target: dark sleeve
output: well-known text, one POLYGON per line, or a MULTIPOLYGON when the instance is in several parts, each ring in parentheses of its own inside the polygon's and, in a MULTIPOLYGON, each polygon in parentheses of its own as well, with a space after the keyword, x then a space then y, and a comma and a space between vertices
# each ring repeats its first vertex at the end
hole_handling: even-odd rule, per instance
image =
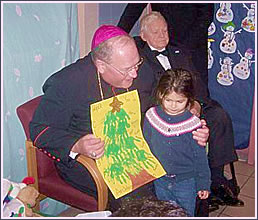
POLYGON ((151 140, 151 134, 152 136, 151 131, 151 126, 149 122, 145 116, 144 118, 143 129, 143 133, 145 141, 146 141, 149 146, 151 151, 152 151, 153 147, 152 149, 151 140))
POLYGON ((149 108, 153 105, 155 101, 154 96, 154 90, 156 86, 156 83, 154 74, 151 68, 148 64, 148 63, 144 61, 144 62, 138 71, 138 75, 136 79, 134 81, 132 87, 132 89, 137 89, 139 94, 141 109, 142 116, 144 116, 144 115, 149 108))
POLYGON ((207 47, 208 29, 213 20, 214 8, 214 4, 212 3, 202 3, 198 4, 194 3, 193 4, 189 4, 192 11, 192 23, 190 26, 190 22, 185 33, 184 40, 184 44, 188 46, 190 48, 197 49, 200 47, 207 47), (196 45, 193 45, 193 41, 194 43, 196 45))
POLYGON ((213 3, 209 3, 208 6, 208 14, 207 23, 207 27, 209 27, 213 21, 214 17, 214 12, 215 4, 213 3))
POLYGON ((209 190, 210 192, 211 178, 210 169, 208 164, 208 160, 206 154, 205 148, 201 146, 197 145, 196 144, 193 148, 195 161, 196 182, 196 186, 197 192, 201 190, 209 190))
POLYGON ((72 83, 66 83, 61 79, 55 80, 60 82, 51 85, 52 79, 51 77, 44 88, 47 88, 36 111, 30 124, 30 130, 31 138, 35 146, 41 149, 50 156, 63 163, 69 167, 71 160, 69 156, 70 150, 80 137, 90 132, 90 124, 89 107, 80 100, 80 96, 76 89, 73 85, 79 85, 72 82, 72 78, 67 81, 72 83))
POLYGON ((181 57, 180 57, 183 62, 181 62, 182 64, 182 68, 186 69, 192 73, 192 76, 194 83, 195 98, 199 101, 202 102, 207 102, 208 99, 209 101, 209 93, 207 85, 206 86, 204 82, 201 78, 201 76, 200 72, 198 72, 193 63, 190 51, 184 46, 180 45, 181 57))
MULTIPOLYGON (((190 33, 192 33, 192 37, 196 39, 196 43, 198 39, 202 39, 206 41, 204 42, 207 43, 208 33, 208 29, 210 25, 213 20, 213 8, 214 4, 212 3, 204 3, 202 4, 193 4, 197 12, 196 15, 197 15, 194 22, 198 27, 198 28, 194 25, 190 26, 190 33), (200 33, 202 33, 207 34, 202 38, 200 38, 200 33)), ((193 39, 189 39, 190 41, 193 39)), ((202 42, 199 43, 202 44, 202 42)), ((201 44, 200 46, 202 46, 201 44)), ((205 45, 206 47, 206 44, 205 45)))
POLYGON ((123 29, 127 32, 130 33, 134 25, 137 21, 141 15, 144 9, 147 5, 149 3, 129 3, 124 10, 122 16, 121 16, 117 26, 123 29))

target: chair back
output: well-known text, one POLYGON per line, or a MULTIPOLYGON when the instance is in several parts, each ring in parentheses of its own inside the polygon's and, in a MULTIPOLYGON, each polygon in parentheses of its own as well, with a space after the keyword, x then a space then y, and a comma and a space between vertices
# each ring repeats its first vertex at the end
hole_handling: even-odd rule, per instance
POLYGON ((37 96, 39 97, 34 98, 31 100, 19 106, 16 110, 18 117, 20 120, 24 130, 26 137, 27 140, 32 140, 30 139, 29 124, 33 117, 34 113, 40 102, 42 96, 37 96))
MULTIPOLYGON (((20 120, 24 130, 26 137, 27 141, 31 141, 29 128, 29 124, 33 117, 35 111, 39 104, 42 97, 43 96, 38 96, 27 102, 21 105, 16 109, 18 117, 20 120)), ((37 173, 39 179, 48 175, 52 172, 55 171, 55 168, 53 160, 47 157, 45 154, 38 150, 36 150, 37 166, 38 166, 37 173)))

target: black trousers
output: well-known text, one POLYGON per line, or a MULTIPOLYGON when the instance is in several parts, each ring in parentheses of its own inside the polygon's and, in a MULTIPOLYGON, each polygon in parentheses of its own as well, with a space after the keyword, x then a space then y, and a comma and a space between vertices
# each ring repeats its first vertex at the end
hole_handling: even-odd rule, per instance
POLYGON ((211 100, 204 104, 203 111, 204 119, 206 120, 208 128, 210 129, 210 133, 208 142, 209 144, 209 149, 208 156, 209 164, 210 168, 213 168, 222 166, 238 160, 238 159, 234 145, 234 141, 233 128, 231 119, 229 115, 222 107, 219 103, 214 100, 211 100))
POLYGON ((196 202, 195 215, 193 216, 198 217, 208 217, 209 215, 209 208, 208 199, 206 199, 202 200, 197 197, 196 200, 196 202))

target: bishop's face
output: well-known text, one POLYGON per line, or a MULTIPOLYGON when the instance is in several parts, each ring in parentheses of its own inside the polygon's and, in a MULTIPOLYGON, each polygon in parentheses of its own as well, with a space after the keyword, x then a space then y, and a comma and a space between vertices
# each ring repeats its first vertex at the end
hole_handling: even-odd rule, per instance
POLYGON ((98 70, 102 76, 103 79, 109 84, 117 88, 128 88, 132 85, 133 81, 137 76, 138 69, 141 63, 142 63, 142 59, 140 57, 136 46, 134 41, 131 39, 126 41, 126 43, 114 43, 114 49, 111 57, 111 61, 109 63, 102 61, 100 66, 98 66, 98 70))
POLYGON ((160 50, 164 48, 168 45, 169 41, 168 29, 166 21, 160 18, 151 22, 151 24, 149 24, 147 30, 142 33, 141 32, 141 36, 142 40, 146 41, 148 44, 158 50, 160 50))

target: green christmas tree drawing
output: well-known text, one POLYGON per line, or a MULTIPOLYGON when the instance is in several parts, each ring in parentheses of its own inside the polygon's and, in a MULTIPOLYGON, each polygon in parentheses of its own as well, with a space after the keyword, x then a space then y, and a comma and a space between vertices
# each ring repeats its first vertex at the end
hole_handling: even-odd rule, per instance
POLYGON ((113 101, 110 105, 112 109, 106 114, 104 123, 104 127, 103 132, 105 136, 105 155, 109 161, 109 165, 104 171, 104 175, 114 181, 117 180, 122 184, 127 182, 130 178, 129 174, 135 176, 138 174, 145 168, 153 167, 155 163, 150 157, 150 154, 144 150, 140 149, 137 145, 140 141, 138 138, 133 137, 128 134, 127 129, 130 128, 130 117, 123 108, 120 107, 124 104, 115 97, 114 96, 113 101))

